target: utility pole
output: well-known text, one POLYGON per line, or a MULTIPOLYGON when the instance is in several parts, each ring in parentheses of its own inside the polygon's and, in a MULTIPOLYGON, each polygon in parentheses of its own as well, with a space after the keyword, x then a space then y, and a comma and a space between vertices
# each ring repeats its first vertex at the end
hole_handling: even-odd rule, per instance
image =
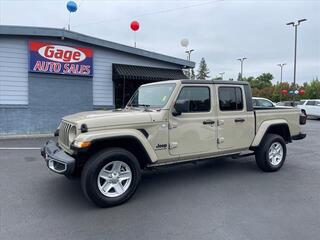
POLYGON ((296 83, 296 65, 297 49, 297 28, 300 24, 300 23, 305 21, 308 19, 301 19, 296 22, 290 22, 285 25, 292 25, 294 27, 295 31, 295 38, 294 55, 294 74, 293 81, 294 87, 295 89, 296 83))
POLYGON ((283 68, 286 64, 287 63, 280 63, 282 64, 277 64, 277 66, 279 66, 281 70, 280 78, 280 82, 282 85, 283 68))
POLYGON ((242 82, 243 76, 243 66, 244 60, 248 59, 245 57, 237 59, 238 60, 241 62, 241 66, 240 79, 242 82))

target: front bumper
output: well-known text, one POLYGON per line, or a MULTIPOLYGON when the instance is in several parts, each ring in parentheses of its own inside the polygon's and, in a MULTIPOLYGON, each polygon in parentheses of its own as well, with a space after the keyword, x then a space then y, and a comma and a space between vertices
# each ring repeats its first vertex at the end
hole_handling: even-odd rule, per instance
POLYGON ((51 140, 50 140, 43 146, 41 150, 41 154, 44 158, 46 162, 49 169, 59 174, 69 175, 73 173, 75 169, 75 159, 69 155, 64 152, 57 144, 57 143, 51 140))

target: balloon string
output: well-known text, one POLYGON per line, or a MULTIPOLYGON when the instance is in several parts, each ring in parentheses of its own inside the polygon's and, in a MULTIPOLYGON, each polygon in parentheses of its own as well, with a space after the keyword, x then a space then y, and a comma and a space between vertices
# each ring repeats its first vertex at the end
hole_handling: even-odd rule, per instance
POLYGON ((68 28, 69 32, 71 30, 70 27, 71 13, 70 11, 69 16, 68 28))

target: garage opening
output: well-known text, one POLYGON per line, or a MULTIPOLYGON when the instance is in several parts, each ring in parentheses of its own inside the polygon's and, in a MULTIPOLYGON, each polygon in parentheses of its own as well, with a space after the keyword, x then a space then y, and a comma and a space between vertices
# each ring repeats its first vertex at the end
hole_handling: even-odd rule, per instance
POLYGON ((184 79, 188 79, 183 73, 182 69, 174 69, 160 68, 141 66, 130 65, 118 64, 113 64, 113 71, 114 93, 114 100, 116 108, 124 107, 126 105, 130 98, 140 85, 153 82, 171 80, 184 79))

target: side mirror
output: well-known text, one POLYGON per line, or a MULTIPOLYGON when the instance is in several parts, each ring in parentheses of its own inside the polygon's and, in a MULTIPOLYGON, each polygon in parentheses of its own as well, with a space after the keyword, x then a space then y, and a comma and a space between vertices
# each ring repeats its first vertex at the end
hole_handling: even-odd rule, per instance
POLYGON ((177 100, 174 106, 174 111, 172 113, 173 116, 178 116, 182 114, 184 112, 188 112, 189 110, 189 105, 190 101, 188 100, 177 100))

